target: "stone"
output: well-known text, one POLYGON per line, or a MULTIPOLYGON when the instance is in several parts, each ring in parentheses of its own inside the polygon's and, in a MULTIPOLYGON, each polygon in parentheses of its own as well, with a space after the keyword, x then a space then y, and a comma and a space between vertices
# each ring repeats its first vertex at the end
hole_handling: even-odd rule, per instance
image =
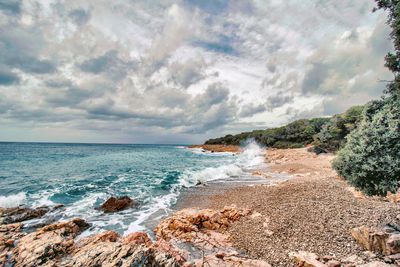
POLYGON ((339 267, 341 266, 341 262, 340 262, 336 260, 330 260, 325 264, 329 267, 339 267))
POLYGON ((351 233, 353 237, 361 246, 370 251, 375 252, 381 253, 385 255, 389 255, 393 254, 400 253, 400 233, 398 230, 397 226, 391 225, 387 225, 377 229, 372 229, 365 226, 358 227, 351 230, 351 233))
POLYGON ((291 253, 290 256, 295 259, 297 266, 302 267, 326 267, 329 266, 319 261, 318 260, 318 256, 314 253, 302 251, 300 251, 296 253, 291 253))
POLYGON ((130 197, 126 196, 121 196, 123 197, 111 197, 105 202, 100 206, 100 209, 107 213, 116 212, 132 207, 135 203, 130 197))
POLYGON ((347 257, 343 259, 342 258, 342 263, 344 263, 348 265, 353 266, 359 265, 364 263, 363 258, 362 260, 359 256, 355 255, 351 255, 347 257))
POLYGON ((10 224, 14 223, 21 222, 32 219, 41 217, 50 211, 63 207, 62 205, 58 205, 53 207, 44 206, 36 208, 30 208, 21 206, 12 208, 0 208, 0 224, 10 224))
POLYGON ((124 237, 123 243, 126 244, 133 244, 138 245, 143 244, 147 246, 149 246, 153 243, 152 242, 146 233, 142 232, 134 232, 124 237))
POLYGON ((54 265, 57 258, 60 257, 68 252, 73 248, 74 242, 74 238, 85 229, 89 226, 84 220, 78 219, 74 219, 68 222, 62 222, 49 225, 39 229, 35 232, 29 234, 21 238, 16 246, 13 250, 13 260, 15 263, 14 267, 31 266, 40 266, 45 265, 49 266, 54 265))

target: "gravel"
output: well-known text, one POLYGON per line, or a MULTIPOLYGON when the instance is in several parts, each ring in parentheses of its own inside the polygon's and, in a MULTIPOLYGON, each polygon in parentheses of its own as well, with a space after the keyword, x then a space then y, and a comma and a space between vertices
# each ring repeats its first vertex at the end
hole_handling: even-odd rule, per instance
POLYGON ((350 230, 361 225, 374 226, 397 221, 396 216, 400 215, 400 205, 373 198, 358 198, 349 190, 346 182, 338 178, 330 168, 330 161, 333 157, 322 156, 318 157, 303 150, 275 150, 268 154, 272 169, 278 171, 286 171, 298 177, 275 186, 260 186, 223 189, 217 193, 211 189, 212 194, 206 195, 203 188, 201 194, 192 193, 188 200, 183 199, 179 208, 186 206, 196 206, 202 208, 220 208, 232 204, 245 208, 251 208, 255 215, 251 217, 247 217, 234 224, 229 230, 235 247, 254 258, 266 260, 273 266, 294 266, 292 259, 289 257, 289 253, 304 250, 321 256, 330 255, 337 259, 341 259, 354 254, 364 258, 367 256, 351 236, 350 230), (208 197, 208 201, 203 201, 204 197, 208 197))

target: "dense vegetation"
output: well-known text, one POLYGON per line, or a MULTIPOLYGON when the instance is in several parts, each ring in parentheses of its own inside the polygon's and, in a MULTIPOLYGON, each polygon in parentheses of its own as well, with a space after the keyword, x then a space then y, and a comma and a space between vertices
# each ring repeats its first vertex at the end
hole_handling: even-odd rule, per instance
POLYGON ((400 0, 377 0, 378 9, 383 9, 389 12, 388 24, 392 27, 391 38, 394 41, 395 53, 389 53, 386 57, 386 66, 394 73, 394 80, 387 85, 387 89, 382 100, 370 102, 363 111, 360 124, 357 128, 349 134, 347 143, 339 153, 333 165, 337 172, 353 185, 367 194, 372 195, 385 195, 387 191, 395 192, 399 189, 400 171, 400 0))
POLYGON ((302 147, 309 144, 315 144, 317 151, 336 151, 344 143, 345 137, 349 132, 355 128, 363 108, 362 106, 356 106, 351 108, 343 114, 336 115, 330 118, 325 118, 303 119, 295 121, 285 126, 263 130, 257 130, 250 132, 246 132, 236 135, 227 135, 223 137, 208 140, 205 144, 240 145, 250 139, 254 139, 259 143, 268 147, 281 148, 295 148, 302 147))

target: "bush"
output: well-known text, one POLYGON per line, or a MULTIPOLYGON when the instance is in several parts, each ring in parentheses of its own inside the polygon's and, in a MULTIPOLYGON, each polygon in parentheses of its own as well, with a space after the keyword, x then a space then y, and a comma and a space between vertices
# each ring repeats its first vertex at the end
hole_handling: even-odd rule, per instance
POLYGON ((347 110, 345 113, 333 116, 331 120, 327 123, 323 125, 320 132, 315 135, 314 139, 314 143, 315 147, 321 151, 330 152, 334 152, 343 146, 346 141, 345 137, 353 130, 355 129, 360 119, 362 111, 364 108, 364 106, 354 106, 347 110))
POLYGON ((400 103, 398 95, 392 95, 380 101, 375 101, 368 104, 362 114, 362 118, 359 125, 347 138, 347 142, 343 149, 338 152, 338 156, 333 163, 333 166, 341 176, 345 178, 348 182, 360 190, 369 195, 385 195, 387 191, 396 192, 399 186, 400 172, 400 103))

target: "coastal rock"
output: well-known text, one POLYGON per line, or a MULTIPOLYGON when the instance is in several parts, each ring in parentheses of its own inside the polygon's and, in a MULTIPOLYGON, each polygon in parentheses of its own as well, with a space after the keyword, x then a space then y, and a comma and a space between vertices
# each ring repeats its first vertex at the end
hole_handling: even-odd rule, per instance
POLYGON ((155 232, 158 238, 162 238, 168 241, 172 238, 189 241, 196 237, 196 233, 197 233, 203 230, 217 230, 219 231, 226 230, 229 225, 243 216, 251 214, 249 209, 238 209, 234 207, 225 207, 223 210, 219 211, 208 209, 199 210, 195 209, 184 209, 164 220, 156 227, 155 232))
POLYGON ((102 266, 106 267, 119 266, 123 267, 136 266, 178 266, 173 258, 155 247, 146 233, 133 233, 122 239, 116 232, 111 231, 107 231, 100 234, 89 237, 82 240, 75 244, 74 249, 70 256, 63 259, 62 264, 66 266, 102 266))
POLYGON ((296 253, 291 253, 290 256, 294 258, 297 265, 297 266, 302 267, 325 267, 329 266, 323 263, 318 260, 318 256, 314 253, 302 251, 300 251, 296 253))
POLYGON ((271 266, 263 260, 254 260, 239 254, 232 246, 229 235, 226 231, 231 224, 242 217, 250 214, 250 210, 246 209, 238 209, 235 207, 226 207, 221 210, 214 210, 206 209, 202 210, 192 209, 185 209, 178 212, 163 221, 156 227, 155 232, 158 239, 157 246, 172 255, 179 262, 191 266, 271 266))
POLYGON ((10 224, 41 217, 50 211, 63 207, 62 205, 58 205, 53 207, 44 206, 36 208, 30 208, 21 206, 12 208, 0 208, 0 224, 10 224))
POLYGON ((78 219, 74 219, 71 221, 52 224, 39 229, 35 232, 29 234, 21 238, 13 251, 13 260, 15 263, 14 267, 31 266, 53 266, 58 258, 71 250, 74 244, 74 238, 85 229, 89 226, 84 220, 78 219))
POLYGON ((400 232, 397 226, 389 225, 385 225, 387 226, 375 229, 369 228, 365 226, 358 227, 351 230, 351 233, 354 238, 361 246, 370 251, 377 252, 381 253, 385 255, 389 255, 393 254, 400 253, 400 232))
POLYGON ((130 197, 126 196, 121 196, 123 197, 111 197, 105 202, 100 206, 100 209, 107 213, 116 212, 132 207, 135 203, 130 197))
POLYGON ((245 215, 250 214, 250 210, 228 207, 221 210, 201 210, 189 209, 183 210, 162 221, 156 229, 157 242, 152 242, 146 233, 140 232, 132 233, 124 237, 113 231, 107 231, 77 240, 75 238, 89 225, 84 221, 78 218, 68 222, 60 222, 46 226, 28 234, 21 233, 22 224, 6 225, 0 225, 0 266, 10 265, 17 267, 40 266, 70 266, 74 267, 83 266, 95 267, 100 266, 108 267, 117 266, 125 267, 136 266, 202 266, 206 265, 213 266, 224 266, 271 267, 265 261, 251 259, 241 254, 233 248, 229 240, 229 236, 225 230, 235 221, 245 215))
POLYGON ((15 241, 25 235, 25 234, 21 232, 22 227, 22 223, 16 223, 14 224, 0 225, 0 267, 5 266, 10 263, 7 262, 8 255, 12 250, 14 246, 15 241))

